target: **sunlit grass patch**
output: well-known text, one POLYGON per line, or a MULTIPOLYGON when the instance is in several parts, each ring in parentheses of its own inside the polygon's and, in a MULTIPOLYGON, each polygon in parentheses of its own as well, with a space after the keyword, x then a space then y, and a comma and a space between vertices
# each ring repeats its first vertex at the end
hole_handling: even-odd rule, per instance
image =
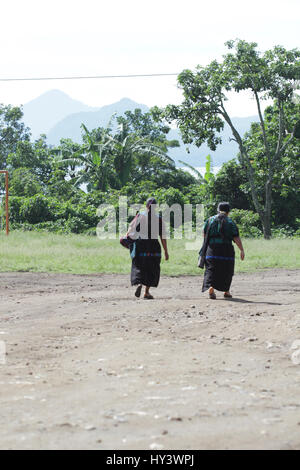
MULTIPOLYGON (((131 264, 129 252, 119 244, 119 240, 100 240, 96 237, 80 235, 61 235, 49 233, 25 232, 11 232, 7 238, 3 233, 0 237, 0 268, 1 272, 16 271, 54 272, 85 274, 96 273, 129 273, 131 264)), ((274 239, 269 241, 258 239, 249 239, 244 241, 246 257, 242 263, 239 258, 239 251, 236 247, 236 272, 252 272, 258 269, 277 268, 295 269, 300 267, 300 239, 274 239)), ((170 258, 169 262, 162 261, 162 274, 175 276, 182 275, 199 275, 204 272, 197 267, 198 253, 200 246, 191 251, 186 250, 186 240, 170 240, 169 245, 170 258)))

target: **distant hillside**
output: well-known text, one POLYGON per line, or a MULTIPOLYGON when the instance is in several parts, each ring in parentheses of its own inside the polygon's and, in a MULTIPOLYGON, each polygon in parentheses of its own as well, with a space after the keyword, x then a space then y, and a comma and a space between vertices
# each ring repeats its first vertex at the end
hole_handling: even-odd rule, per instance
MULTIPOLYGON (((205 144, 198 148, 193 145, 188 146, 184 145, 180 137, 180 134, 178 130, 171 130, 168 135, 170 139, 178 139, 181 145, 179 148, 170 149, 170 155, 175 161, 182 160, 195 167, 203 167, 206 161, 205 157, 209 154, 211 155, 213 164, 215 166, 220 166, 225 162, 236 157, 239 151, 237 143, 229 140, 232 136, 230 127, 225 122, 224 129, 220 134, 222 139, 222 144, 218 146, 216 151, 211 151, 206 144, 205 144), (189 147, 190 153, 186 152, 186 147, 189 147)), ((258 122, 258 116, 252 116, 248 117, 237 117, 232 119, 234 125, 243 136, 250 128, 251 122, 258 122)), ((178 164, 178 166, 183 166, 182 164, 178 164)))
MULTIPOLYGON (((122 115, 128 110, 132 111, 139 107, 144 113, 150 109, 145 105, 137 103, 127 98, 125 98, 113 104, 101 107, 90 107, 78 101, 74 100, 64 93, 58 90, 53 90, 44 94, 32 101, 24 105, 24 121, 31 129, 33 138, 37 138, 42 133, 46 133, 49 144, 58 145, 61 138, 70 138, 76 142, 81 142, 81 124, 83 123, 90 129, 106 126, 113 114, 122 115)), ((198 148, 193 145, 189 146, 190 153, 186 152, 186 147, 182 142, 179 131, 173 128, 168 135, 168 139, 177 139, 181 144, 179 148, 170 149, 169 154, 180 167, 178 160, 182 160, 196 167, 204 166, 206 154, 211 153, 214 166, 220 166, 225 162, 235 157, 238 152, 237 143, 229 141, 231 134, 229 126, 225 125, 224 130, 221 134, 222 139, 222 143, 215 152, 210 151, 206 144, 198 148)), ((232 118, 237 129, 243 134, 250 128, 251 122, 259 120, 257 116, 240 118, 232 118)))
MULTIPOLYGON (((139 107, 144 112, 150 111, 146 105, 139 104, 129 99, 125 98, 120 101, 111 105, 102 107, 98 111, 72 114, 55 125, 48 134, 48 140, 50 144, 57 145, 62 137, 68 137, 77 142, 81 142, 81 131, 80 127, 83 122, 89 130, 102 126, 106 126, 115 111, 118 115, 123 115, 126 110, 133 110, 139 107)), ((189 146, 190 153, 187 152, 186 147, 183 143, 178 130, 172 129, 168 135, 169 140, 177 139, 180 143, 180 147, 170 149, 169 154, 179 166, 183 166, 177 161, 183 160, 194 166, 203 166, 205 163, 205 157, 209 152, 212 157, 214 166, 220 166, 225 162, 235 157, 238 152, 237 144, 229 140, 232 136, 229 126, 226 124, 222 133, 222 143, 215 152, 210 151, 207 145, 203 145, 199 148, 193 145, 189 146)), ((234 118, 233 123, 242 134, 249 130, 251 122, 259 120, 256 116, 241 118, 234 118)))
POLYGON ((47 136, 49 143, 53 145, 59 144, 61 138, 70 138, 76 142, 81 142, 81 124, 84 123, 88 129, 92 129, 106 126, 114 113, 118 115, 123 115, 127 110, 134 111, 134 109, 139 108, 144 112, 146 112, 150 109, 145 105, 139 104, 127 98, 124 98, 118 102, 99 108, 96 110, 88 112, 80 112, 71 114, 60 121, 51 129, 47 136))
POLYGON ((96 111, 100 108, 93 108, 71 98, 66 94, 59 90, 52 90, 43 94, 37 98, 29 102, 23 106, 24 115, 23 119, 25 123, 31 130, 33 139, 38 138, 40 134, 48 134, 51 128, 55 126, 60 121, 69 115, 75 113, 96 111))

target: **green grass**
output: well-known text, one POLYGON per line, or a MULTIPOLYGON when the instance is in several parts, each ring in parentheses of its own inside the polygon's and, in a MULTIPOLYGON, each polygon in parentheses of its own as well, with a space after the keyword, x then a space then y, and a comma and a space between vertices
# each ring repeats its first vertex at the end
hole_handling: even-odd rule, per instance
MULTIPOLYGON (((128 250, 120 246, 119 241, 115 240, 104 241, 94 237, 79 235, 62 235, 46 233, 28 232, 11 232, 7 238, 4 234, 0 235, 0 272, 19 271, 53 272, 85 274, 96 273, 129 273, 131 262, 128 250)), ((300 239, 275 239, 270 241, 253 239, 244 241, 246 256, 244 263, 240 261, 237 248, 236 272, 253 272, 258 269, 277 268, 284 268, 293 269, 300 268, 300 239)), ((192 251, 185 250, 185 240, 173 240, 169 242, 170 262, 162 262, 162 272, 166 275, 200 275, 203 271, 197 268, 198 246, 192 251)))

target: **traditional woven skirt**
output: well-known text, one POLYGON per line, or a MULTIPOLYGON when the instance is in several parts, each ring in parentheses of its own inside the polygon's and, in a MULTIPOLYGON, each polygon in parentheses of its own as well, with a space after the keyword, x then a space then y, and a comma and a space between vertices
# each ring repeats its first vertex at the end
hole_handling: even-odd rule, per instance
POLYGON ((229 243, 227 244, 215 244, 208 247, 206 255, 205 266, 205 270, 202 291, 203 292, 212 287, 217 290, 224 292, 229 291, 234 273, 235 255, 234 247, 229 243))
POLYGON ((135 256, 132 260, 131 277, 131 285, 142 285, 150 287, 157 287, 159 283, 160 277, 161 249, 160 243, 156 239, 154 240, 148 239, 150 240, 143 240, 139 241, 135 256))

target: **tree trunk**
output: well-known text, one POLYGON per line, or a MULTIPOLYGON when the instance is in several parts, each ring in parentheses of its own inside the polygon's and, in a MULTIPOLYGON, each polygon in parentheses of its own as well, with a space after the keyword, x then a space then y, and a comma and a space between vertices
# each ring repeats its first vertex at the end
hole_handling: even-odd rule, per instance
POLYGON ((271 239, 272 234, 271 233, 271 214, 267 214, 265 213, 262 219, 263 230, 264 238, 268 240, 271 239))
POLYGON ((255 172, 248 154, 243 144, 241 136, 235 128, 223 106, 222 109, 222 115, 231 128, 234 137, 239 146, 241 159, 241 162, 244 166, 246 168, 248 180, 250 184, 252 199, 256 210, 260 217, 263 228, 264 239, 271 239, 271 217, 272 195, 272 191, 274 168, 274 161, 276 160, 277 156, 275 156, 272 161, 265 134, 264 124, 261 115, 261 124, 264 135, 265 149, 268 156, 269 165, 270 165, 268 177, 265 187, 265 202, 264 206, 259 200, 259 197, 255 182, 255 172))
POLYGON ((264 239, 270 239, 271 237, 271 220, 272 198, 273 176, 274 172, 273 171, 273 162, 271 162, 268 178, 265 185, 265 207, 263 216, 262 220, 263 226, 264 239))

